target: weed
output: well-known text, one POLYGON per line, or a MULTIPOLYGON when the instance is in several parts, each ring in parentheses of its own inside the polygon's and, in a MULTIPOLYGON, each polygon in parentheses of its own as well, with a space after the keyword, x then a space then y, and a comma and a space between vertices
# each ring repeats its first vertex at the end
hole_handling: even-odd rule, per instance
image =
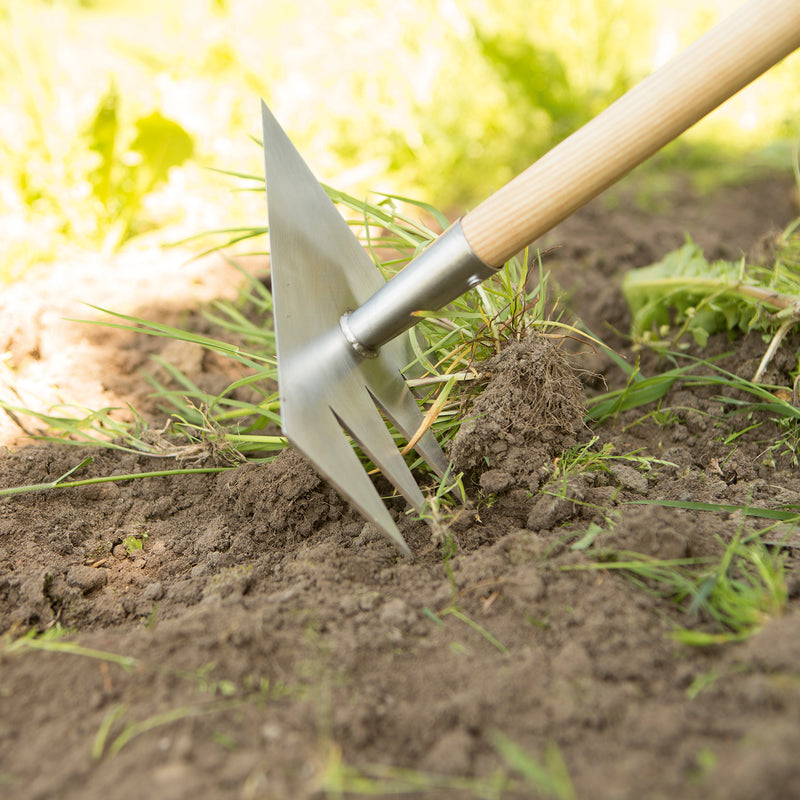
POLYGON ((765 460, 769 455, 774 454, 778 457, 783 456, 788 456, 793 467, 800 467, 800 420, 794 418, 780 417, 776 421, 779 432, 778 438, 768 447, 763 456, 765 460))
POLYGON ((135 534, 124 537, 122 542, 128 554, 132 555, 143 549, 144 541, 147 537, 146 532, 141 534, 135 534))
POLYGON ((112 707, 101 722, 92 747, 92 758, 97 761, 105 757, 113 757, 135 738, 150 731, 181 720, 215 714, 242 707, 251 701, 246 698, 229 699, 198 705, 175 708, 140 721, 131 721, 125 722, 123 729, 110 741, 110 733, 113 728, 128 712, 127 706, 120 704, 112 707))
POLYGON ((646 377, 641 373, 638 362, 633 368, 623 362, 620 366, 625 370, 626 382, 624 387, 603 393, 587 400, 587 418, 591 421, 598 423, 615 418, 621 413, 627 410, 644 406, 657 402, 661 402, 663 398, 672 387, 697 365, 692 364, 670 370, 664 370, 653 376, 646 377))
POLYGON ((528 795, 556 800, 574 800, 576 795, 561 752, 555 744, 547 745, 542 763, 511 739, 498 731, 491 735, 491 742, 504 764, 491 777, 484 778, 439 774, 413 769, 382 765, 372 765, 357 769, 344 762, 340 748, 334 745, 330 747, 319 781, 319 789, 331 798, 359 795, 379 796, 405 794, 447 796, 471 797, 480 800, 498 800, 509 792, 515 794, 522 792, 528 795))
POLYGON ((419 518, 425 520, 431 528, 432 532, 431 540, 433 545, 440 548, 446 560, 452 556, 457 546, 451 531, 451 524, 462 512, 458 510, 452 510, 455 504, 464 505, 466 501, 466 493, 464 488, 462 474, 452 477, 450 466, 446 473, 439 483, 435 492, 427 495, 425 507, 419 518))
POLYGON ((545 748, 543 764, 538 761, 511 739, 498 731, 491 736, 492 743, 509 767, 517 774, 521 775, 527 788, 543 797, 557 798, 559 800, 575 800, 576 796, 562 753, 553 742, 545 748))
POLYGON ((640 471, 648 472, 656 465, 677 466, 671 462, 641 454, 640 450, 632 451, 622 454, 616 454, 614 443, 606 442, 597 448, 599 437, 595 436, 588 442, 568 449, 555 461, 552 479, 559 482, 564 483, 574 476, 589 472, 610 472, 613 464, 622 462, 632 465, 640 471))
POLYGON ((216 714, 243 707, 255 700, 285 695, 287 689, 281 684, 272 685, 266 678, 256 680, 252 676, 244 682, 244 691, 232 680, 214 677, 215 663, 209 662, 193 670, 179 670, 152 664, 134 657, 87 647, 72 641, 64 641, 64 637, 72 632, 56 626, 41 633, 30 631, 17 638, 7 635, 1 641, 0 657, 18 656, 30 651, 42 651, 91 659, 118 665, 127 673, 144 670, 165 673, 191 684, 197 692, 213 699, 168 710, 141 720, 127 719, 130 709, 124 704, 116 704, 105 714, 96 732, 91 752, 94 760, 115 756, 135 738, 151 731, 184 719, 216 714))
POLYGON ((688 610, 689 615, 707 614, 724 630, 720 633, 707 633, 702 631, 679 628, 674 635, 681 643, 700 646, 744 639, 761 628, 768 618, 781 614, 788 599, 785 565, 785 554, 770 552, 760 541, 744 542, 738 534, 725 551, 722 559, 712 572, 704 574, 697 587, 688 610))
POLYGON ((786 577, 785 554, 769 550, 757 535, 746 537, 739 531, 725 547, 720 558, 657 559, 633 552, 601 551, 596 554, 598 561, 588 565, 562 567, 563 570, 588 569, 620 570, 640 588, 672 601, 682 608, 687 619, 711 625, 712 631, 677 624, 672 634, 677 641, 690 646, 704 646, 744 640, 761 628, 766 620, 781 613, 788 599, 786 577))
POLYGON ((427 607, 422 610, 428 618, 438 625, 443 625, 443 617, 452 616, 470 627, 504 655, 509 655, 509 650, 490 633, 460 609, 457 602, 459 594, 451 563, 458 549, 458 545, 450 530, 450 522, 459 512, 452 513, 448 510, 454 501, 464 503, 465 494, 460 475, 453 479, 448 474, 441 481, 435 494, 428 497, 426 510, 422 516, 432 528, 432 544, 440 548, 446 576, 451 590, 451 603, 445 608, 437 613, 427 607))
POLYGON ((711 334, 724 330, 759 331, 772 338, 752 379, 753 383, 759 383, 784 338, 800 321, 800 228, 800 220, 795 220, 777 240, 772 264, 764 266, 746 264, 745 258, 736 263, 722 261, 708 262, 699 247, 689 240, 681 248, 670 253, 659 263, 627 272, 623 280, 623 292, 633 313, 633 337, 640 343, 661 350, 687 347, 681 340, 685 333, 691 334, 698 345, 704 346, 711 334))
POLYGON ((626 431, 635 426, 649 420, 657 426, 661 428, 668 429, 679 423, 681 419, 677 412, 680 409, 670 406, 664 406, 661 400, 659 400, 657 407, 625 426, 622 430, 626 431))
POLYGON ((590 523, 589 527, 585 531, 581 533, 579 538, 570 545, 571 550, 586 550, 592 547, 596 538, 603 533, 603 528, 596 523, 590 523))
POLYGON ((80 468, 92 462, 92 458, 86 458, 78 465, 54 481, 37 484, 31 484, 15 487, 0 489, 0 496, 7 496, 35 491, 46 491, 56 488, 63 489, 103 483, 187 474, 197 474, 221 472, 229 468, 221 467, 187 468, 106 476, 70 481, 62 480, 80 468))
POLYGON ((331 745, 319 779, 319 790, 330 798, 340 798, 354 796, 394 796, 400 794, 420 794, 429 795, 432 791, 438 794, 456 792, 467 797, 480 798, 500 798, 509 783, 505 775, 499 775, 487 779, 442 775, 402 767, 374 765, 357 769, 344 762, 340 747, 331 745))
MULTIPOLYGON (((437 613, 426 607, 422 611, 436 624, 443 625, 443 617, 452 616, 471 628, 505 656, 509 655, 509 650, 487 630, 461 610, 458 605, 459 592, 452 568, 451 561, 457 551, 457 544, 455 540, 450 534, 449 527, 434 520, 434 537, 438 538, 438 543, 441 549, 445 571, 451 592, 451 599, 449 605, 437 613)), ((442 485, 446 487, 442 492, 442 496, 450 489, 443 480, 442 485)))
POLYGON ((74 642, 60 640, 70 632, 58 626, 40 634, 34 631, 30 631, 16 639, 6 638, 3 643, 2 654, 20 654, 28 650, 35 650, 66 654, 89 658, 117 664, 127 671, 133 670, 139 662, 134 658, 96 649, 84 647, 74 642))
POLYGON ((638 450, 620 454, 616 453, 614 444, 608 441, 598 447, 599 437, 595 435, 589 442, 566 449, 554 462, 546 486, 541 489, 541 494, 568 501, 574 506, 588 508, 611 524, 612 517, 607 506, 591 504, 581 499, 581 493, 575 491, 576 479, 588 473, 614 473, 618 466, 627 466, 645 474, 657 466, 676 467, 672 462, 641 454, 638 450))
MULTIPOLYGON (((664 333, 673 332, 671 347, 675 348, 685 333, 691 334, 700 346, 706 345, 709 335, 721 330, 762 331, 771 334, 777 345, 790 327, 800 321, 800 308, 796 299, 800 291, 800 274, 792 257, 796 224, 781 239, 773 266, 748 265, 743 259, 737 263, 718 261, 708 263, 699 247, 689 240, 683 247, 670 253, 661 262, 628 272, 623 280, 623 291, 634 316, 633 326, 634 336, 651 346, 663 346, 660 338, 664 333), (788 251, 788 258, 781 254, 788 251)), ((758 381, 765 368, 763 363, 753 381, 758 381)))
MULTIPOLYGON (((677 384, 686 387, 716 387, 723 393, 710 398, 723 404, 727 418, 763 412, 777 424, 790 432, 794 430, 794 422, 800 420, 800 410, 779 387, 768 386, 743 378, 720 367, 714 363, 715 359, 702 359, 670 352, 668 356, 676 362, 683 360, 688 363, 649 377, 643 376, 637 367, 630 369, 626 386, 622 389, 613 390, 589 399, 587 417, 592 421, 600 423, 614 418, 623 411, 662 401, 663 397, 677 384)), ((785 443, 791 447, 791 437, 785 443)))

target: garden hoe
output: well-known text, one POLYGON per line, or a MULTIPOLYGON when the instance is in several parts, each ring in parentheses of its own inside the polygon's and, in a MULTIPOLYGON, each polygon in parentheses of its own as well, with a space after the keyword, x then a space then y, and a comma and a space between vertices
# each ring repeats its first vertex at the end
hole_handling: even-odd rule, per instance
MULTIPOLYGON (((346 429, 367 455, 418 512, 424 508, 424 498, 384 422, 379 407, 408 441, 422 427, 422 414, 401 373, 409 362, 407 337, 398 337, 419 321, 418 311, 435 311, 496 272, 504 263, 800 46, 800 0, 751 0, 445 231, 446 232, 387 283, 263 102, 262 106, 272 281, 282 423, 287 438, 316 466, 317 470, 410 557, 410 550, 342 429, 346 429)), ((448 462, 430 430, 414 444, 418 453, 440 476, 446 473, 448 462)))

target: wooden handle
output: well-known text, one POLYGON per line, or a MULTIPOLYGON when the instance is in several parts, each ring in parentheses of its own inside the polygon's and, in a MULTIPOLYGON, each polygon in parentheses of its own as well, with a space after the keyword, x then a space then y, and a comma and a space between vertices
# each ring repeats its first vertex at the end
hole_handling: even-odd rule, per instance
POLYGON ((800 0, 752 0, 569 137, 463 218, 462 229, 474 252, 488 265, 499 267, 526 246, 599 194, 757 77, 800 46, 800 0))

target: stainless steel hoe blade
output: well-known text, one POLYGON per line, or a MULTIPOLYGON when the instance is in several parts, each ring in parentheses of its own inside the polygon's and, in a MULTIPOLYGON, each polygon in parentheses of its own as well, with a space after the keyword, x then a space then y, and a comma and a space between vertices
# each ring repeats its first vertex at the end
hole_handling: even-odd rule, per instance
MULTIPOLYGON (((409 440, 422 423, 422 415, 400 372, 410 359, 400 338, 383 345, 377 357, 360 357, 347 340, 339 323, 343 314, 358 308, 386 283, 347 224, 264 103, 262 109, 272 284, 282 422, 285 435, 316 467, 318 471, 394 542, 406 556, 411 553, 381 498, 343 432, 342 425, 417 511, 423 508, 424 498, 378 411, 376 401, 399 430, 409 440)), ((427 431, 415 449, 441 475, 448 463, 434 437, 427 431)))

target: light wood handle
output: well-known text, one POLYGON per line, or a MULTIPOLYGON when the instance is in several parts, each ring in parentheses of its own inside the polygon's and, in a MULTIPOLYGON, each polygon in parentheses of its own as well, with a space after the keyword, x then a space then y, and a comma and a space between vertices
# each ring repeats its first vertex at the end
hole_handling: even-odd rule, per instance
POLYGON ((800 47, 800 0, 752 0, 557 146, 463 218, 462 229, 474 252, 487 264, 498 267, 615 182, 791 52, 800 47))

